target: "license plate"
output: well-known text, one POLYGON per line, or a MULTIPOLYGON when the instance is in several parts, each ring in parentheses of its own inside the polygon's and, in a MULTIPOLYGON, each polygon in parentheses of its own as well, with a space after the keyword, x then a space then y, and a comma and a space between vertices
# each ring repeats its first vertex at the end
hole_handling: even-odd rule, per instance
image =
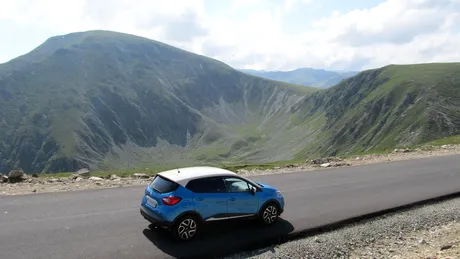
POLYGON ((157 207, 158 204, 156 200, 151 198, 148 196, 145 197, 147 198, 146 201, 149 206, 156 208, 154 207, 157 207))

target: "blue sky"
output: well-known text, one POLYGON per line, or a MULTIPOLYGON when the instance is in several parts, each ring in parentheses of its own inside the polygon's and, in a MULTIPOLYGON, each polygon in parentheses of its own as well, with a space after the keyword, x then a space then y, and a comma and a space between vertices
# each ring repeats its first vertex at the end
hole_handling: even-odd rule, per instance
POLYGON ((0 10, 0 64, 28 52, 52 36, 87 30, 102 29, 124 32, 151 38, 191 51, 218 59, 234 67, 271 70, 287 70, 303 67, 310 67, 337 70, 360 70, 395 64, 460 61, 460 0, 261 0, 137 0, 134 5, 130 0, 5 0, 0 10))

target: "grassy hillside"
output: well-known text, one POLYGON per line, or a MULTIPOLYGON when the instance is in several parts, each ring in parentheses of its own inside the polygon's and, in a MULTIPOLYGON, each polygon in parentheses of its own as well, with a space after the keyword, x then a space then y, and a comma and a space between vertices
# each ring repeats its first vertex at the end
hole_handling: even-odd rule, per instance
POLYGON ((247 152, 265 143, 270 143, 271 135, 281 130, 276 128, 278 122, 284 123, 290 106, 309 93, 318 90, 258 78, 241 73, 221 62, 191 53, 154 41, 130 35, 104 31, 92 31, 53 37, 28 54, 0 66, 0 99, 2 103, 0 127, 0 170, 8 170, 14 167, 20 167, 29 172, 72 171, 82 167, 100 168, 129 167, 144 165, 176 163, 200 160, 211 162, 220 158, 250 157, 247 152))
POLYGON ((31 52, 0 66, 0 173, 19 166, 27 172, 51 172, 74 171, 86 166, 96 170, 125 170, 206 164, 227 165, 261 163, 295 159, 302 160, 312 156, 334 155, 392 148, 402 145, 411 145, 460 134, 460 63, 390 66, 362 72, 327 90, 289 84, 249 75, 238 71, 221 62, 175 48, 162 43, 131 35, 105 31, 91 31, 53 37, 31 52))
POLYGON ((302 152, 297 153, 297 157, 304 157, 310 155, 332 155, 383 149, 416 144, 454 135, 460 134, 460 63, 436 64, 402 65, 392 65, 377 69, 363 72, 322 93, 316 93, 304 99, 297 109, 305 112, 300 120, 303 124, 307 124, 318 116, 324 116, 324 123, 315 141, 309 143, 302 152))
POLYGON ((247 69, 242 69, 241 71, 252 75, 259 76, 265 78, 289 83, 302 85, 307 86, 311 86, 321 88, 328 88, 337 84, 344 79, 351 77, 357 74, 359 72, 341 72, 329 71, 320 69, 304 68, 294 69, 296 70, 286 71, 263 71, 247 69))

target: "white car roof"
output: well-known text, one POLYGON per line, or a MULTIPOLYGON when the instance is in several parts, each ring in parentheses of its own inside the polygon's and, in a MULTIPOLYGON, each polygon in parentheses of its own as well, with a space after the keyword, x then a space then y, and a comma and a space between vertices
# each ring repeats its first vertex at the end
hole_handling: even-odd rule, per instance
POLYGON ((187 185, 190 180, 206 177, 219 176, 237 176, 237 174, 231 171, 224 169, 215 167, 203 166, 199 166, 195 167, 188 167, 169 170, 158 173, 158 175, 162 176, 175 182, 183 186, 187 185))

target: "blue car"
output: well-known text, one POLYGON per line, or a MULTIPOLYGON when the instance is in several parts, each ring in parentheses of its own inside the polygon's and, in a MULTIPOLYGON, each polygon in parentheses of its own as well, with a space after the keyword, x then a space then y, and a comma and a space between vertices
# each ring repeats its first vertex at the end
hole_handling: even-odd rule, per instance
POLYGON ((285 202, 281 192, 271 186, 253 181, 228 170, 212 167, 189 167, 159 172, 145 190, 140 209, 141 215, 153 225, 170 230, 175 238, 182 241, 192 240, 199 232, 204 223, 212 221, 240 218, 256 218, 266 225, 274 224, 284 209, 285 202))

